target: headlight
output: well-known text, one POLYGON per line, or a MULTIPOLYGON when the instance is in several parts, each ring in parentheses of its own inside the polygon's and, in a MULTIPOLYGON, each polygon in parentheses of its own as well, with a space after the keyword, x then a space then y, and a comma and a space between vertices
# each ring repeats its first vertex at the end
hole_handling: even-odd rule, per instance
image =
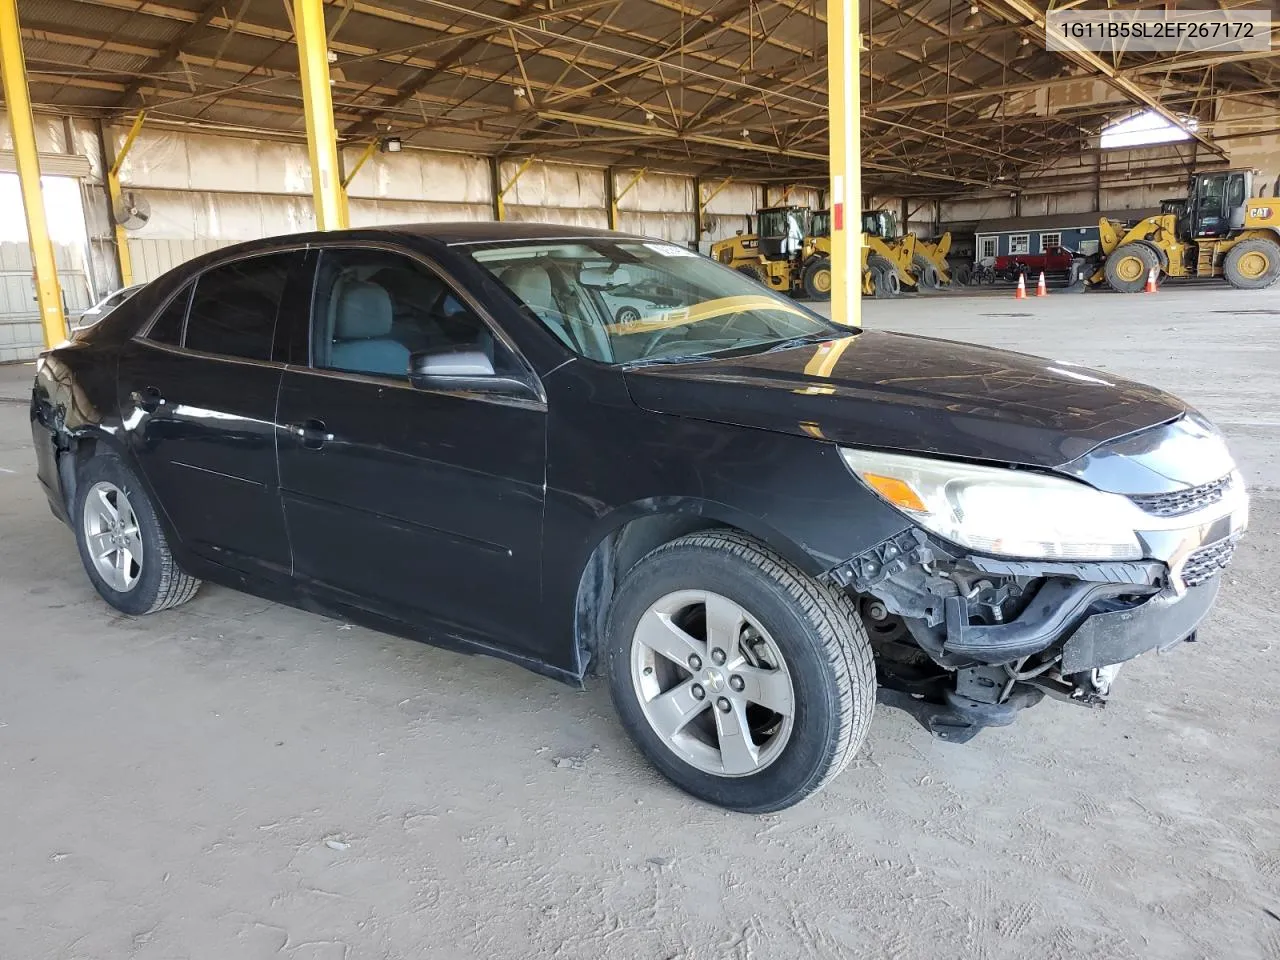
POLYGON ((1143 552, 1134 533, 1139 511, 1126 497, 1097 490, 1077 481, 1034 473, 911 456, 842 448, 841 453, 848 467, 879 496, 940 537, 979 552, 1003 556, 1073 560, 1127 560, 1140 558, 1143 552))

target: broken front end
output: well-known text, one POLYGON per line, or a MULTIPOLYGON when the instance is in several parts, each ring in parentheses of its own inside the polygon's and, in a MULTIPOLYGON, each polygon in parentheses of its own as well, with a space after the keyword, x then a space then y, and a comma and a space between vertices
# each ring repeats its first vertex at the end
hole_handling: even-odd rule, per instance
POLYGON ((965 741, 984 726, 1009 724, 1019 710, 1050 696, 1089 707, 1103 705, 1121 664, 1141 654, 1191 641, 1218 593, 1220 579, 1247 524, 1248 504, 1244 483, 1221 442, 1192 444, 1206 459, 1183 464, 1182 475, 1222 472, 1200 483, 1170 480, 1180 472, 1170 468, 1170 445, 1188 448, 1188 432, 1200 442, 1211 436, 1201 422, 1170 426, 1146 451, 1159 450, 1160 481, 1148 476, 1158 460, 1134 455, 1133 443, 1120 442, 1072 466, 1074 477, 860 451, 844 451, 851 470, 873 490, 916 521, 912 528, 829 570, 829 579, 856 596, 875 651, 880 683, 938 706, 928 720, 934 732, 945 739, 965 741), (1117 493, 1098 489, 1077 477, 1090 471, 1113 485, 1157 487, 1157 493, 1117 493))

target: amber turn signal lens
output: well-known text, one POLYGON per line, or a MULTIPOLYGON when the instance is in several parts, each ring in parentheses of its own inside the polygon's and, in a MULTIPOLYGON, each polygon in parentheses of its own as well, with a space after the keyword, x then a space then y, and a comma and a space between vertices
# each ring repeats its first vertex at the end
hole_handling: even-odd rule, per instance
POLYGON ((905 482, 897 478, 868 473, 863 475, 863 479, 884 498, 899 508, 919 512, 927 512, 926 507, 916 492, 905 482))

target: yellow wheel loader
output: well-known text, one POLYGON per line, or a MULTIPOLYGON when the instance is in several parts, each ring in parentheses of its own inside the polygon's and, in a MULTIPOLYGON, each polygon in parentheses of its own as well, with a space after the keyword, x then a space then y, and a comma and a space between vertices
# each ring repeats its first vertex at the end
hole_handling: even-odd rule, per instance
MULTIPOLYGON (((830 251, 830 221, 828 211, 813 212, 809 207, 789 206, 759 209, 756 215, 756 228, 753 232, 749 221, 746 233, 714 243, 711 248, 711 256, 720 262, 754 278, 774 290, 815 300, 830 300, 832 285, 830 251)), ((894 264, 888 261, 868 263, 868 250, 863 248, 863 292, 869 296, 895 296, 900 287, 894 264)))
MULTIPOLYGON (((915 237, 899 238, 895 237, 896 220, 886 211, 871 211, 863 214, 861 246, 861 283, 863 296, 875 298, 897 297, 904 285, 915 286, 915 278, 910 269, 915 252, 915 237)), ((831 226, 829 209, 813 212, 810 223, 810 235, 801 266, 800 282, 807 296, 815 300, 829 300, 831 292, 830 236, 831 226)))
MULTIPOLYGON (((814 300, 829 300, 831 295, 830 214, 828 210, 814 211, 807 207, 789 206, 757 210, 755 233, 751 230, 712 244, 711 255, 720 262, 754 278, 772 289, 814 300)), ((917 281, 912 269, 917 257, 916 239, 913 235, 898 236, 896 217, 887 210, 863 212, 861 281, 863 294, 869 297, 884 298, 897 296, 904 287, 915 288, 917 281)))
POLYGON ((1261 289, 1280 281, 1280 197, 1254 196, 1251 169, 1192 174, 1185 201, 1163 201, 1161 214, 1146 218, 1131 226, 1104 218, 1099 221, 1100 252, 1105 258, 1089 280, 1093 283, 1105 282, 1117 292, 1132 293, 1143 290, 1150 270, 1171 277, 1224 277, 1234 288, 1261 289))
POLYGON ((803 261, 813 250, 809 238, 811 209, 800 205, 758 209, 756 216, 756 230, 752 233, 748 217, 748 232, 714 243, 711 248, 711 256, 720 262, 756 279, 772 289, 791 294, 799 293, 803 261))

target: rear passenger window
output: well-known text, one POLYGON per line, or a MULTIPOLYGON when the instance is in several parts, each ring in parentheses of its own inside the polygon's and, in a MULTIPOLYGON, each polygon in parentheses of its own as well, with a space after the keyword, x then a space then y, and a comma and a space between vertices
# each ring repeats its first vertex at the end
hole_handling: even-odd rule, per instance
POLYGON ((183 333, 193 286, 188 283, 168 304, 157 316, 145 338, 154 342, 176 346, 181 345, 183 333))
POLYGON ((216 267, 200 275, 197 280, 188 315, 184 345, 188 349, 254 360, 270 360, 277 316, 291 268, 302 261, 303 254, 293 251, 254 257, 216 267))

